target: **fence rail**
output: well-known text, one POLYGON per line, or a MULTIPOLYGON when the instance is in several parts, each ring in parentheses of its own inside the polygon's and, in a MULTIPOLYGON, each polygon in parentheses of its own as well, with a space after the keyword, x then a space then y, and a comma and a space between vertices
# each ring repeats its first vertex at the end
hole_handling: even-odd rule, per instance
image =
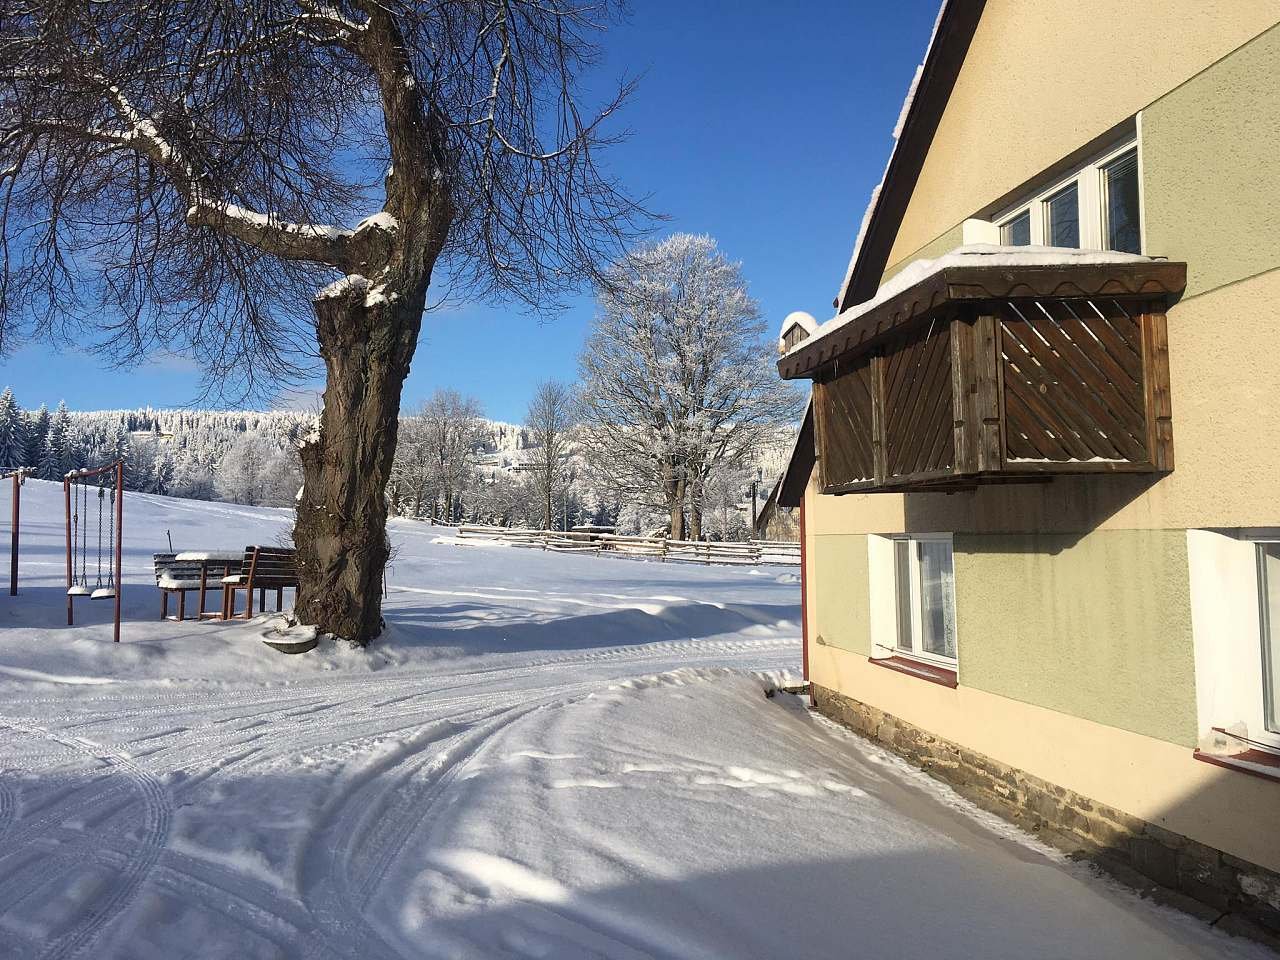
POLYGON ((458 537, 495 540, 521 547, 534 548, 561 553, 574 553, 628 557, 654 558, 664 561, 733 565, 800 565, 800 544, 795 542, 754 540, 738 542, 681 541, 658 537, 630 536, 598 532, 540 530, 479 525, 462 525, 458 531, 458 537))

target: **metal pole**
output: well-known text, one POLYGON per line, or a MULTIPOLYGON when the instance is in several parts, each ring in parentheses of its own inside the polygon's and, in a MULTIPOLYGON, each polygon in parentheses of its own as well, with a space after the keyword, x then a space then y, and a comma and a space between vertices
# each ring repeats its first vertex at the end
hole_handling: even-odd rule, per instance
MULTIPOLYGON (((71 480, 65 476, 63 481, 64 489, 66 543, 66 568, 67 590, 71 590, 73 577, 72 558, 71 496, 71 480)), ((67 598, 67 625, 73 625, 73 597, 68 591, 67 598)))
POLYGON ((10 595, 15 597, 18 592, 17 584, 18 570, 19 536, 21 473, 16 471, 12 476, 13 488, 12 517, 11 548, 10 595))
POLYGON ((122 580, 122 535, 123 513, 123 493, 124 461, 118 461, 116 465, 116 483, 117 493, 115 507, 116 515, 115 570, 114 623, 114 642, 118 643, 120 639, 121 603, 123 589, 122 580))

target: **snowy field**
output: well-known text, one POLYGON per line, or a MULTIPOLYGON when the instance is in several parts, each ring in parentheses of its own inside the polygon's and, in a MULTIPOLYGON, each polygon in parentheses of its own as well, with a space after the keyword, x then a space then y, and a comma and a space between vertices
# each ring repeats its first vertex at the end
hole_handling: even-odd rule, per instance
POLYGON ((1094 877, 967 805, 903 763, 805 712, 795 697, 762 695, 768 685, 799 674, 799 596, 795 573, 553 555, 450 538, 442 529, 396 521, 385 640, 367 653, 327 648, 296 658, 273 653, 258 641, 265 624, 162 623, 149 560, 171 533, 177 550, 276 543, 289 522, 283 511, 128 495, 124 642, 110 644, 109 603, 78 602, 79 627, 64 627, 61 487, 32 481, 25 486, 21 596, 0 598, 0 956, 126 958, 836 958, 1159 958, 1272 956, 1094 877))

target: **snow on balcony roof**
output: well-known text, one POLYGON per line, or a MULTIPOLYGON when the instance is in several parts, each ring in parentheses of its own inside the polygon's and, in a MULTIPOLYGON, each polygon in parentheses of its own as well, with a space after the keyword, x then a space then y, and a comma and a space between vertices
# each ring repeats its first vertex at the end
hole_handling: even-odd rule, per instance
POLYGON ((851 307, 819 325, 810 337, 795 345, 786 356, 812 346, 901 293, 946 269, 958 267, 1043 267, 1099 264, 1153 262, 1153 258, 1120 252, 1039 246, 1007 246, 984 244, 973 244, 959 247, 936 259, 921 259, 913 262, 880 286, 875 297, 851 307))

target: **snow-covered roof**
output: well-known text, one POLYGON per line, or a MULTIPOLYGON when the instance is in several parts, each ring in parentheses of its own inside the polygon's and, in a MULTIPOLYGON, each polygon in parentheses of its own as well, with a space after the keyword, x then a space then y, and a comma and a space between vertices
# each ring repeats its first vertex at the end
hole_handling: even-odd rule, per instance
POLYGON ((901 293, 946 269, 958 267, 1036 267, 1118 263, 1152 262, 1153 258, 1120 252, 1039 246, 1006 246, 986 244, 974 244, 959 247, 940 257, 914 261, 879 288, 875 297, 851 307, 819 325, 810 337, 795 345, 788 354, 813 345, 901 293))
POLYGON ((779 332, 779 353, 786 353, 785 337, 793 327, 798 326, 805 331, 806 336, 811 336, 818 328, 818 323, 812 315, 804 311, 793 311, 784 318, 779 332))
POLYGON ((852 254, 843 281, 835 299, 838 306, 849 286, 868 228, 878 206, 888 172, 893 162, 911 108, 914 103, 924 69, 933 51, 949 0, 942 0, 922 61, 918 64, 900 110, 892 135, 893 145, 880 181, 873 188, 862 218, 852 254))

